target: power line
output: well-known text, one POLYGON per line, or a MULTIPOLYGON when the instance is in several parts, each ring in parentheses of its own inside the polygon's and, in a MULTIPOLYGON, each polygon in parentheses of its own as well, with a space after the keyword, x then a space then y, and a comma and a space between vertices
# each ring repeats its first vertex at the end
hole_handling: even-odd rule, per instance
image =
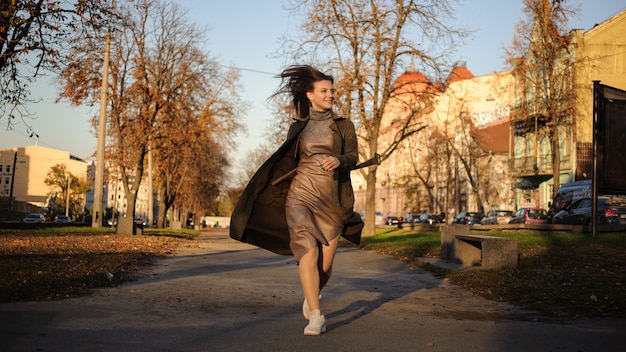
POLYGON ((229 65, 219 65, 225 68, 236 69, 236 70, 252 72, 257 73, 274 76, 278 74, 274 73, 269 72, 253 69, 245 68, 229 65))

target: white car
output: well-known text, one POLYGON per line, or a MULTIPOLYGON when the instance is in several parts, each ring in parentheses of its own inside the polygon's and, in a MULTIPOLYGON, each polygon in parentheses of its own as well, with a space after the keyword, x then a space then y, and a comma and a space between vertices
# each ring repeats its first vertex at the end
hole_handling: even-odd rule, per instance
POLYGON ((42 214, 34 213, 26 216, 23 220, 24 223, 39 223, 44 222, 47 220, 45 218, 42 214))
POLYGON ((481 220, 481 224, 484 225, 508 224, 513 214, 513 211, 507 210, 492 210, 487 213, 486 217, 481 220))
MULTIPOLYGON (((375 225, 387 225, 385 217, 382 213, 383 212, 376 211, 375 216, 375 225)), ((364 219, 365 217, 365 211, 362 211, 360 214, 361 218, 364 219)))

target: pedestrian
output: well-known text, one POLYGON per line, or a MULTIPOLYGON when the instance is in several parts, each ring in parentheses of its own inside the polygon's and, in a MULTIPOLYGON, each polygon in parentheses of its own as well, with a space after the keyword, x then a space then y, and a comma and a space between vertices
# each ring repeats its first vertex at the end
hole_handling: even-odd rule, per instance
POLYGON ((310 66, 289 66, 278 77, 282 79, 280 88, 270 97, 288 93, 295 116, 285 141, 271 157, 259 168, 242 194, 231 217, 230 237, 256 245, 279 254, 293 255, 298 263, 299 276, 304 295, 302 313, 309 322, 304 329, 304 335, 318 335, 326 331, 325 318, 320 309, 321 291, 330 278, 334 259, 340 235, 359 245, 363 223, 359 214, 353 211, 354 197, 349 171, 355 168, 358 157, 357 141, 354 125, 350 120, 336 115, 332 108, 335 98, 332 77, 310 66))

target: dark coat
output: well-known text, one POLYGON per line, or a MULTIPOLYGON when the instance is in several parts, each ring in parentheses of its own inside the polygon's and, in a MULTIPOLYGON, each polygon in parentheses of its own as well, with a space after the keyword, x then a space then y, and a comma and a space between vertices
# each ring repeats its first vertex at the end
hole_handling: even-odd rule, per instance
MULTIPOLYGON (((243 242, 249 243, 282 255, 292 255, 289 246, 289 233, 286 220, 285 203, 291 182, 291 178, 287 177, 281 182, 272 182, 296 169, 298 162, 298 150, 297 145, 300 134, 308 122, 308 118, 300 120, 296 120, 290 127, 285 141, 278 149, 256 172, 244 190, 231 216, 230 231, 230 237, 243 242)), ((359 215, 353 211, 354 197, 350 176, 350 172, 356 165, 358 157, 358 149, 354 126, 351 121, 334 116, 335 125, 330 125, 333 132, 333 156, 337 157, 340 162, 340 166, 334 170, 334 177, 336 187, 333 187, 333 196, 336 201, 336 207, 344 222, 344 229, 342 236, 358 245, 360 240, 363 223, 359 215)))

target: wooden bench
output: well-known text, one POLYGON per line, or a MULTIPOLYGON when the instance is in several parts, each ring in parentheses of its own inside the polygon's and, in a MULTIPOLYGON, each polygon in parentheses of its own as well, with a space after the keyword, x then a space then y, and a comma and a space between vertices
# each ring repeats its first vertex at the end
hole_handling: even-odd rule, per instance
POLYGON ((463 234, 456 234, 453 249, 453 258, 463 264, 474 266, 479 266, 484 269, 496 269, 514 267, 518 267, 518 244, 517 240, 506 238, 491 236, 463 234))

